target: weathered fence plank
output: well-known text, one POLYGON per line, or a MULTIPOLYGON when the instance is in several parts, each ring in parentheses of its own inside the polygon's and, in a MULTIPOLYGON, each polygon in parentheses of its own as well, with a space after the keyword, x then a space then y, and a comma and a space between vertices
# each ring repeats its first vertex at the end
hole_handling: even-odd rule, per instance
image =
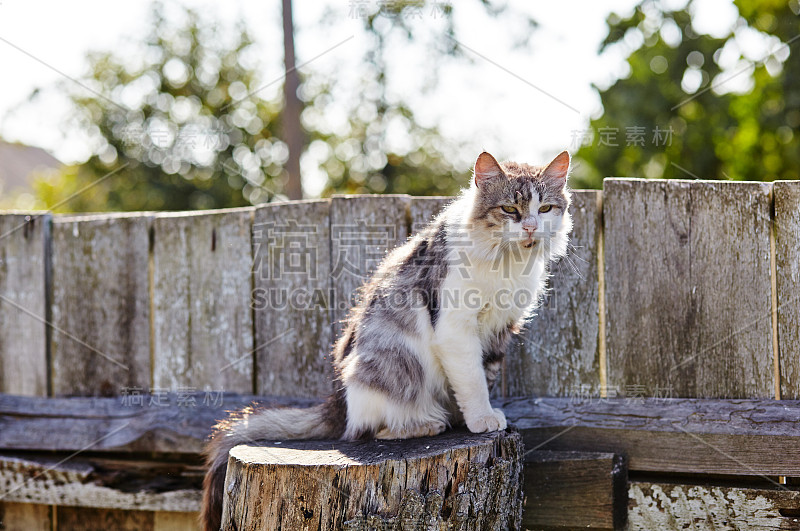
POLYGON ((621 529, 624 523, 627 509, 627 474, 621 457, 610 453, 531 451, 525 454, 524 478, 525 484, 525 500, 523 508, 523 529, 564 528, 621 529))
POLYGON ((411 227, 410 234, 412 235, 418 232, 425 227, 442 211, 444 207, 455 199, 454 197, 444 196, 431 196, 429 197, 412 197, 409 208, 411 227))
POLYGON ((0 503, 0 529, 7 531, 53 531, 52 508, 46 505, 42 505, 29 503, 16 503, 4 501, 0 503))
POLYGON ((773 188, 775 215, 775 224, 777 305, 781 392, 780 397, 786 399, 800 399, 800 181, 777 181, 773 188))
POLYGON ((52 381, 54 395, 91 395, 112 396, 122 394, 122 389, 128 387, 148 388, 151 384, 150 349, 150 314, 148 269, 149 237, 153 216, 146 214, 104 214, 89 216, 55 216, 52 228, 52 316, 53 330, 51 339, 52 381))
POLYGON ((538 396, 600 396, 599 351, 598 247, 601 228, 601 191, 573 191, 570 211, 573 219, 574 228, 571 235, 568 255, 555 264, 549 283, 549 292, 521 335, 515 339, 515 350, 510 351, 505 362, 505 396, 518 396, 534 394, 538 396))
POLYGON ((78 531, 106 531, 110 530, 129 531, 154 531, 154 512, 95 508, 71 507, 59 507, 56 513, 56 523, 55 530, 60 531, 71 530, 78 531))
MULTIPOLYGON (((496 400, 494 405, 503 409, 510 422, 522 431, 527 447, 545 450, 617 453, 629 457, 629 470, 744 475, 800 476, 800 403, 762 399, 747 400, 697 399, 598 399, 579 401, 567 398, 523 398, 496 400)), ((143 396, 139 405, 116 398, 80 398, 58 399, 0 396, 0 450, 74 451, 83 447, 95 452, 162 452, 186 455, 200 452, 216 420, 226 417, 226 411, 239 409, 252 403, 270 407, 288 406, 305 407, 316 404, 318 400, 228 395, 208 402, 202 392, 187 398, 172 394, 160 400, 155 395, 143 396)))
POLYGON ((253 300, 256 344, 256 394, 319 397, 332 391, 333 372, 329 354, 333 339, 330 308, 330 200, 282 203, 265 205, 256 209, 253 236, 253 247, 255 255, 253 300))
POLYGON ((161 511, 198 511, 200 506, 202 474, 201 466, 189 466, 176 462, 139 461, 45 455, 28 454, 0 455, 0 495, 4 501, 102 508, 161 511))
POLYGON ((0 395, 0 450, 18 450, 115 452, 124 453, 134 452, 188 454, 199 454, 211 433, 212 426, 219 420, 226 418, 230 410, 238 410, 253 404, 269 407, 304 407, 314 404, 318 401, 281 397, 259 397, 248 395, 179 392, 159 394, 135 394, 114 398, 85 397, 63 398, 47 398, 0 395))
POLYGON ((251 304, 252 278, 252 264, 251 233, 254 208, 219 210, 220 211, 156 215, 154 222, 153 276, 152 306, 154 335, 154 387, 168 389, 189 388, 247 392, 253 391, 253 332, 251 304))
POLYGON ((51 224, 50 213, 33 212, 29 213, 7 213, 0 216, 0 392, 43 397, 48 394, 47 343, 47 323, 46 276, 49 272, 49 235, 51 224))
POLYGON ((629 489, 629 530, 649 531, 659 529, 690 529, 699 531, 742 530, 800 530, 800 492, 792 490, 730 487, 703 485, 661 484, 645 482, 631 482, 629 489), (786 517, 781 514, 781 510, 790 512, 786 517))
POLYGON ((745 476, 800 476, 800 403, 767 399, 748 400, 696 399, 592 399, 584 401, 560 398, 522 398, 495 401, 495 405, 502 408, 508 420, 522 432, 526 447, 545 450, 618 453, 627 457, 630 471, 665 472, 697 474, 725 474, 745 476))
POLYGON ((408 220, 411 197, 404 195, 374 195, 370 196, 333 196, 330 208, 331 238, 331 272, 332 316, 335 340, 341 330, 341 321, 345 318, 359 287, 366 281, 389 250, 404 242, 408 236, 408 220))
POLYGON ((199 512, 177 512, 159 511, 154 513, 154 531, 197 531, 199 519, 199 512))
POLYGON ((765 183, 660 181, 606 179, 604 196, 605 242, 606 328, 609 382, 627 396, 736 397, 774 397, 771 313, 770 256, 770 185, 765 183))

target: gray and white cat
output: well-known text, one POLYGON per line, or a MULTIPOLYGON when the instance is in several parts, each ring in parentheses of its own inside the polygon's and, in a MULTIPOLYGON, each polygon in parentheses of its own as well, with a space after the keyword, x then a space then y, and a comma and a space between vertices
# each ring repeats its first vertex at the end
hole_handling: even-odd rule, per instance
POLYGON ((339 389, 323 404, 309 409, 270 409, 244 411, 219 424, 207 451, 208 472, 205 479, 202 518, 205 529, 220 529, 223 487, 229 449, 239 444, 260 440, 335 438, 350 440, 368 437, 399 439, 441 434, 448 426, 464 424, 474 433, 506 429, 504 412, 491 407, 488 388, 496 378, 510 337, 518 332, 539 301, 548 272, 549 262, 565 255, 572 222, 569 214, 570 194, 565 184, 571 159, 565 150, 543 167, 511 162, 499 163, 487 152, 481 153, 474 166, 474 182, 421 232, 387 255, 361 293, 360 302, 349 312, 344 331, 332 350, 339 389))

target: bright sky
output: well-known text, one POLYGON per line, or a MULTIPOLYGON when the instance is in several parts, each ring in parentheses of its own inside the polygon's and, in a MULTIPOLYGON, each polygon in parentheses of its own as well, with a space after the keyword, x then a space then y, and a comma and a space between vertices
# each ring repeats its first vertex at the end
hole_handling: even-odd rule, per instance
MULTIPOLYGON (((479 149, 488 149, 498 157, 542 164, 562 149, 574 147, 576 132, 587 127, 589 118, 600 113, 600 100, 591 83, 605 86, 626 71, 621 50, 598 57, 598 47, 606 33, 605 18, 612 10, 627 16, 637 0, 536 2, 517 0, 509 4, 528 13, 540 23, 528 47, 509 51, 513 36, 521 30, 514 20, 492 20, 476 2, 460 1, 456 6, 458 35, 472 63, 460 62, 439 70, 440 84, 429 92, 422 91, 432 66, 423 47, 397 46, 391 59, 399 82, 392 89, 407 99, 425 125, 438 124, 445 134, 462 145, 465 169, 479 149)), ((88 50, 120 49, 123 38, 144 35, 150 3, 144 1, 114 2, 95 0, 0 0, 0 61, 5 79, 0 85, 0 137, 42 147, 64 162, 80 161, 89 155, 82 138, 63 139, 58 131, 67 107, 59 98, 45 98, 23 112, 9 112, 38 87, 47 87, 66 76, 79 78, 86 68, 85 55, 88 50)), ((354 0, 295 0, 296 40, 299 65, 354 36, 311 62, 306 71, 324 70, 346 79, 355 72, 364 46, 361 22, 352 15, 354 0), (336 12, 338 17, 325 17, 326 8, 336 12), (334 21, 321 25, 320 20, 334 21)), ((280 2, 239 1, 222 3, 205 0, 185 0, 181 2, 228 24, 243 15, 262 50, 263 79, 268 82, 282 77, 282 38, 280 26, 280 2)), ((703 0, 695 21, 709 31, 728 28, 736 21, 730 0, 703 0)), ((426 9, 419 18, 410 22, 422 32, 435 32, 443 22, 426 9)), ((267 98, 280 89, 280 82, 262 93, 267 98)), ((310 193, 317 187, 313 182, 306 183, 310 193)), ((678 0, 666 4, 686 3, 678 0)))

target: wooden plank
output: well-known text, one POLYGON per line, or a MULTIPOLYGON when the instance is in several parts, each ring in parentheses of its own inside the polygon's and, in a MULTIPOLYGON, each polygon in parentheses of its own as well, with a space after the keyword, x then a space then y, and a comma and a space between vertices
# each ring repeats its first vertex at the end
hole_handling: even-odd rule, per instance
MULTIPOLYGON (((521 429, 528 449, 616 453, 627 457, 629 470, 642 471, 743 475, 800 476, 800 402, 753 399, 595 399, 583 401, 566 398, 523 398, 495 400, 495 406, 503 408, 510 423, 521 429)), ((307 407, 320 402, 309 399, 226 395, 213 403, 199 393, 190 398, 173 394, 163 397, 163 406, 151 402, 152 396, 143 396, 140 407, 114 398, 85 398, 53 399, 0 395, 0 449, 36 451, 151 452, 195 455, 200 452, 216 420, 227 417, 226 411, 239 409, 252 403, 267 407, 289 406, 307 407)))
POLYGON ((525 498, 523 509, 523 529, 563 528, 620 529, 624 523, 627 507, 627 475, 622 458, 610 453, 530 451, 526 453, 524 470, 525 498))
POLYGON ((770 249, 770 183, 654 181, 627 179, 607 179, 604 183, 606 326, 609 383, 626 396, 727 397, 770 397, 774 396, 771 313, 770 249))
POLYGON ((138 511, 74 507, 59 507, 56 512, 56 530, 61 531, 106 531, 110 530, 121 531, 152 531, 154 527, 154 513, 146 511, 138 511))
POLYGON ((456 198, 448 196, 427 196, 425 197, 412 197, 409 208, 411 224, 411 235, 415 234, 425 227, 442 211, 444 207, 456 198))
POLYGON ((199 512, 175 512, 159 511, 154 513, 154 531, 197 531, 199 524, 199 512))
POLYGON ((800 530, 800 492, 793 490, 728 487, 708 485, 689 485, 640 482, 631 482, 629 489, 628 529, 647 531, 658 529, 690 529, 699 531, 742 530, 800 530))
POLYGON ((800 399, 800 181, 779 181, 774 183, 775 233, 776 255, 776 273, 778 332, 781 387, 781 398, 790 399, 800 399))
POLYGON ((252 262, 251 233, 254 208, 190 213, 158 214, 154 221, 153 274, 152 307, 154 335, 154 386, 160 389, 203 388, 251 393, 253 389, 253 333, 251 303, 252 282, 251 273, 252 262))
POLYGON ((49 272, 49 246, 51 217, 49 213, 31 212, 27 213, 7 213, 0 215, 0 392, 37 396, 48 395, 47 354, 47 323, 46 276, 49 272))
POLYGON ((526 448, 559 451, 610 452, 626 456, 629 470, 639 471, 750 476, 800 476, 800 403, 793 401, 758 400, 670 399, 593 399, 585 401, 555 398, 515 398, 495 402, 495 406, 503 409, 508 420, 522 432, 526 448))
POLYGON ((199 512, 172 512, 160 511, 154 513, 154 531, 197 531, 199 524, 199 512))
POLYGON ((385 255, 387 251, 405 242, 408 235, 408 217, 411 198, 405 195, 392 195, 333 196, 330 208, 331 230, 331 285, 334 338, 338 336, 341 329, 341 321, 345 318, 359 287, 367 280, 385 255))
POLYGON ((505 376, 506 396, 536 395, 541 396, 600 396, 599 352, 598 246, 601 228, 601 192, 592 190, 573 192, 570 210, 574 227, 571 235, 568 255, 555 264, 548 286, 550 290, 542 305, 517 339, 505 362, 505 376))
POLYGON ((137 461, 78 456, 37 455, 29 452, 22 454, 0 454, 0 496, 4 501, 70 506, 139 510, 197 512, 200 506, 203 469, 198 465, 186 465, 179 462, 137 461))
POLYGON ((7 531, 52 531, 53 527, 52 516, 52 508, 46 505, 41 505, 29 503, 16 503, 4 501, 0 503, 0 529, 7 531))
POLYGON ((57 395, 92 395, 109 396, 120 395, 124 387, 151 386, 149 280, 148 276, 149 244, 152 215, 135 213, 82 216, 55 216, 52 230, 52 322, 51 351, 53 392, 57 395))
POLYGON ((326 395, 333 390, 333 371, 329 356, 333 339, 329 304, 330 292, 330 200, 320 201, 303 201, 263 205, 256 209, 253 236, 253 246, 255 258, 253 299, 256 343, 256 394, 315 397, 326 395))
POLYGON ((151 394, 132 394, 118 398, 73 397, 53 399, 0 395, 0 449, 9 450, 43 451, 140 452, 170 453, 195 456, 201 452, 216 422, 228 417, 228 411, 241 409, 249 405, 261 405, 265 407, 308 407, 318 401, 278 397, 261 397, 199 392, 151 394))

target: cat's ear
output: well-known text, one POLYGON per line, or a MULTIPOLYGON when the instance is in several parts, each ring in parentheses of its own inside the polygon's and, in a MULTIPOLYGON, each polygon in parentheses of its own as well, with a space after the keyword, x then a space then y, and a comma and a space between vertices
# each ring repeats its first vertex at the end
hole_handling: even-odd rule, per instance
POLYGON ((570 163, 570 154, 565 150, 558 154, 545 168, 542 173, 543 179, 548 180, 559 186, 564 186, 568 174, 570 163))
POLYGON ((491 181, 504 176, 504 174, 499 164, 493 156, 487 152, 482 152, 477 159, 474 168, 475 183, 480 188, 491 181))

